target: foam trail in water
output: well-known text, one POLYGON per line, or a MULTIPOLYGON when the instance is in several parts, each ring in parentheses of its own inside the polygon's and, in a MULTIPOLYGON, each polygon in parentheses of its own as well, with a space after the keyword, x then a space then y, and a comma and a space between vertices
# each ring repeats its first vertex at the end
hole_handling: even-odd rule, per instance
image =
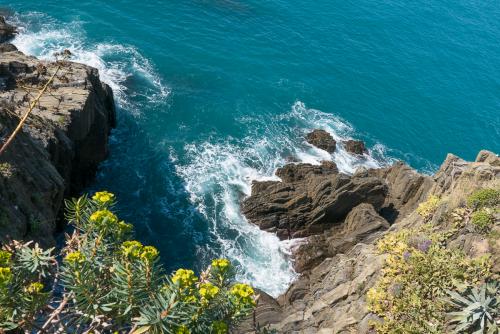
POLYGON ((106 83, 113 89, 118 105, 136 113, 141 109, 132 103, 126 97, 131 94, 146 96, 151 103, 163 103, 171 90, 162 83, 161 79, 147 58, 143 57, 137 49, 132 46, 110 43, 89 43, 84 33, 84 29, 78 21, 62 24, 41 13, 32 12, 26 14, 14 16, 14 20, 20 31, 13 41, 20 51, 44 60, 54 60, 53 53, 68 49, 72 54, 72 61, 79 62, 97 68, 100 74, 101 80, 106 83), (127 87, 127 80, 132 77, 139 82, 133 88, 127 87))
POLYGON ((249 224, 241 213, 239 208, 241 197, 250 195, 250 185, 252 180, 259 179, 266 179, 265 174, 271 175, 274 163, 270 161, 268 166, 260 166, 264 169, 253 168, 251 160, 259 158, 258 151, 259 144, 250 148, 245 148, 225 142, 217 144, 186 145, 185 149, 192 163, 184 166, 177 165, 177 171, 186 182, 186 189, 190 193, 192 201, 210 224, 211 233, 221 248, 221 253, 233 261, 240 269, 237 278, 242 281, 246 281, 276 296, 287 288, 295 276, 292 266, 286 255, 288 251, 275 235, 259 230, 254 224, 249 224), (269 168, 266 173, 265 167, 269 168))
POLYGON ((290 157, 297 161, 318 164, 323 160, 334 160, 342 172, 351 173, 359 166, 372 167, 379 167, 384 164, 383 146, 379 143, 369 151, 375 155, 368 154, 361 157, 354 157, 346 152, 341 145, 333 155, 309 145, 304 139, 304 134, 315 128, 325 129, 340 143, 349 137, 354 131, 350 125, 339 118, 321 111, 307 108, 302 102, 296 102, 288 113, 269 119, 254 117, 241 119, 241 123, 246 123, 249 135, 241 140, 233 139, 212 143, 208 141, 198 144, 190 144, 185 146, 188 164, 177 164, 177 172, 184 180, 191 201, 210 223, 210 231, 221 247, 220 252, 237 264, 240 269, 237 279, 249 282, 274 296, 283 293, 296 276, 290 261, 290 251, 303 240, 281 241, 273 234, 259 230, 255 225, 249 224, 240 211, 240 201, 251 193, 251 181, 256 180, 279 180, 274 174, 276 168, 284 165, 290 157))

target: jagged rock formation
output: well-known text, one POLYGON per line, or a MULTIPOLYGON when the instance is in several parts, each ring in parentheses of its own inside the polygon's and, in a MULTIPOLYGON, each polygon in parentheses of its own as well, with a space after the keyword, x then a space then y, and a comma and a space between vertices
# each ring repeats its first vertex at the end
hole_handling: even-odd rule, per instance
POLYGON ((334 152, 336 148, 336 142, 333 138, 327 131, 318 129, 314 129, 311 133, 307 134, 306 139, 310 144, 315 146, 330 153, 334 152))
MULTIPOLYGON (((434 223, 441 224, 453 209, 464 204, 467 196, 476 190, 485 187, 500 188, 500 158, 492 152, 481 151, 475 162, 467 162, 450 154, 434 176, 421 175, 401 162, 387 168, 357 171, 349 180, 374 180, 385 187, 384 198, 375 205, 364 202, 353 205, 343 220, 324 218, 320 226, 324 228, 314 232, 294 251, 295 269, 302 274, 289 288, 286 293, 276 299, 266 296, 261 300, 253 321, 249 321, 240 328, 242 333, 251 332, 257 322, 260 327, 269 326, 282 333, 370 333, 370 322, 379 320, 367 310, 366 293, 377 281, 385 260, 385 255, 376 251, 375 242, 386 233, 409 227, 414 227, 424 224, 424 218, 414 211, 430 194, 440 196, 442 200, 432 219, 434 223)), ((273 191, 283 189, 274 183, 262 189, 256 183, 255 188, 261 190, 254 196, 263 196, 264 200, 275 200, 267 207, 261 202, 262 210, 258 210, 253 206, 260 200, 250 198, 249 220, 259 225, 276 221, 277 217, 290 217, 297 208, 277 199, 288 199, 292 196, 300 196, 294 190, 305 186, 297 183, 322 183, 329 179, 328 187, 334 185, 331 180, 339 177, 336 173, 315 173, 302 178, 284 178, 282 186, 287 187, 287 191, 273 191)), ((495 272, 500 273, 500 241, 493 242, 484 235, 466 229, 451 237, 449 245, 460 249, 470 256, 478 256, 488 253, 493 255, 495 272)), ((317 204, 326 202, 312 198, 300 213, 303 219, 311 219, 310 214, 304 210, 318 210, 317 204)), ((307 221, 302 225, 296 225, 300 230, 312 221, 307 221)), ((334 186, 329 193, 340 192, 334 186)), ((287 169, 300 169, 300 165, 295 166, 287 169)), ((496 233, 500 233, 500 226, 496 226, 496 233)), ((324 212, 328 211, 326 207, 321 207, 324 212)), ((305 191, 308 195, 316 193, 305 191)), ((244 208, 249 205, 245 201, 244 208)))
MULTIPOLYGON (((98 71, 86 65, 64 61, 50 89, 39 101, 22 130, 9 147, 0 157, 0 240, 9 237, 16 239, 33 238, 47 244, 53 243, 53 234, 64 197, 79 191, 94 175, 98 164, 105 159, 108 153, 107 143, 110 129, 115 126, 115 113, 113 95, 110 87, 100 81, 98 71)), ((11 44, 0 44, 0 140, 6 140, 19 121, 19 117, 25 113, 30 102, 37 94, 39 89, 56 70, 58 63, 42 61, 19 52, 11 44)))
POLYGON ((376 209, 380 209, 389 190, 381 178, 367 176, 359 177, 338 173, 336 166, 330 162, 326 162, 319 166, 312 166, 308 164, 293 164, 277 170, 277 175, 282 177, 282 182, 277 181, 255 182, 252 187, 252 195, 243 202, 242 209, 246 217, 262 229, 276 233, 282 239, 302 237, 318 233, 342 221, 355 206, 362 203, 371 203, 376 209))

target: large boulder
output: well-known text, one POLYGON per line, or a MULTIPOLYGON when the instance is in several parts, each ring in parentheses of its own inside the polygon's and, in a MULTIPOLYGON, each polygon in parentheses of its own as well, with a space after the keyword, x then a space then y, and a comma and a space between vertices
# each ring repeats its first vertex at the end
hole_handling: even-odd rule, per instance
POLYGON ((309 177, 315 175, 326 175, 338 173, 338 169, 335 163, 330 161, 324 161, 319 165, 314 165, 306 163, 294 164, 288 164, 281 168, 278 168, 276 172, 276 176, 280 177, 283 182, 295 182, 304 180, 309 177))
POLYGON ((311 132, 307 134, 306 139, 308 143, 317 147, 330 153, 334 152, 336 148, 336 142, 333 138, 327 131, 318 129, 316 129, 311 132))
POLYGON ((336 168, 330 163, 324 163, 320 166, 313 166, 305 164, 295 165, 289 165, 277 171, 277 175, 282 178, 282 182, 277 181, 255 182, 252 187, 252 195, 245 200, 242 205, 242 211, 249 220, 264 230, 276 233, 282 239, 302 237, 320 233, 341 222, 354 207, 362 203, 370 203, 378 210, 383 204, 388 191, 387 185, 381 178, 369 176, 351 176, 337 172, 336 168))
POLYGON ((358 155, 361 155, 368 152, 363 141, 355 140, 348 140, 343 142, 345 150, 350 153, 358 155))
POLYGON ((384 179, 389 188, 389 191, 381 211, 382 216, 390 222, 393 223, 400 218, 415 210, 419 203, 426 199, 426 197, 432 185, 432 177, 421 174, 416 171, 403 162, 395 162, 392 166, 384 168, 367 170, 360 170, 355 173, 358 175, 362 175, 378 177, 384 179))
POLYGON ((373 205, 366 203, 362 203, 351 210, 343 223, 341 232, 338 234, 332 234, 326 238, 326 242, 328 246, 329 252, 332 256, 341 253, 345 253, 350 250, 353 246, 360 242, 368 243, 378 238, 380 234, 379 232, 388 229, 390 226, 388 222, 375 211, 373 205))
POLYGON ((16 28, 6 22, 4 17, 0 15, 0 43, 1 43, 5 42, 13 38, 16 32, 16 28))
POLYGON ((16 46, 10 43, 1 43, 0 46, 0 53, 8 52, 17 51, 17 50, 16 46))

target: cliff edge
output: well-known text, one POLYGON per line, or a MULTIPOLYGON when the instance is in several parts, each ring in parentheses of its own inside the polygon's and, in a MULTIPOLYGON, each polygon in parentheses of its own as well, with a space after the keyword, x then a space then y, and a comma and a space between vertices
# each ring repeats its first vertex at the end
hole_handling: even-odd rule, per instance
MULTIPOLYGON (((10 238, 17 239, 34 239, 46 244, 54 244, 53 236, 63 202, 63 197, 78 193, 95 174, 97 167, 108 155, 108 138, 111 128, 115 126, 115 109, 112 91, 109 86, 100 81, 97 69, 82 64, 61 60, 56 62, 42 61, 18 51, 14 45, 4 42, 0 47, 0 143, 4 142, 12 132, 41 88, 58 68, 58 72, 48 90, 39 100, 21 131, 0 158, 0 241, 10 238)), ((0 23, 1 41, 8 40, 16 31, 1 18, 0 23)))

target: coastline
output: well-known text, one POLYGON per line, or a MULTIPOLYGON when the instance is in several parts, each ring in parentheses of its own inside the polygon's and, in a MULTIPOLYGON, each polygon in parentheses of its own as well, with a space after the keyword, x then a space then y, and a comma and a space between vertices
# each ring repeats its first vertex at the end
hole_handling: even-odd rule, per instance
MULTIPOLYGON (((261 303, 256 316, 259 325, 273 327, 286 332, 305 330, 312 332, 338 332, 354 330, 360 333, 368 332, 368 322, 377 319, 367 312, 364 297, 368 288, 373 285, 384 259, 375 252, 374 243, 388 231, 394 231, 405 226, 422 224, 422 219, 414 214, 415 209, 431 194, 450 197, 457 201, 462 200, 466 193, 456 188, 470 177, 475 181, 474 188, 494 184, 498 179, 500 162, 493 152, 481 151, 475 162, 466 162, 450 154, 435 176, 420 174, 401 162, 389 167, 374 169, 359 168, 351 175, 339 172, 334 163, 328 162, 317 165, 302 163, 287 164, 275 172, 281 181, 253 182, 251 196, 242 203, 243 212, 250 222, 269 232, 277 234, 281 240, 305 240, 292 247, 295 268, 301 275, 282 295, 275 299, 262 292, 261 303), (340 263, 353 272, 341 272, 340 263), (352 262, 360 265, 349 267, 352 262), (347 283, 346 274, 352 282, 347 283)), ((50 111, 40 108, 37 120, 45 130, 39 133, 40 128, 34 123, 27 135, 19 137, 29 156, 40 155, 35 164, 44 168, 32 167, 29 174, 37 169, 44 175, 29 181, 30 185, 50 179, 55 182, 49 186, 52 191, 41 199, 23 197, 15 201, 41 201, 37 205, 48 206, 54 210, 41 219, 45 222, 38 233, 44 242, 53 243, 47 235, 54 231, 54 222, 65 195, 78 192, 93 176, 98 164, 107 157, 107 142, 110 129, 115 126, 115 113, 111 89, 100 81, 96 70, 84 65, 72 63, 69 67, 78 73, 67 82, 59 81, 57 88, 62 90, 66 88, 77 89, 80 82, 90 83, 93 92, 81 101, 78 116, 72 118, 72 112, 57 109, 56 115, 69 113, 69 119, 53 118, 50 111), (66 138, 78 148, 74 151, 68 150, 66 138), (68 155, 73 156, 70 162, 61 163, 60 158, 68 155), (84 154, 84 147, 92 147, 92 154, 84 154), (87 108, 88 100, 94 100, 93 106, 87 108)), ((41 63, 49 69, 45 75, 49 75, 53 64, 23 55, 5 44, 3 48, 6 61, 0 67, 11 70, 13 62, 24 64, 20 73, 25 76, 36 71, 37 63, 41 63)), ((5 169, 3 177, 10 182, 5 188, 14 187, 27 188, 15 181, 15 176, 27 180, 28 176, 18 172, 25 169, 14 166, 12 170, 5 169)), ((36 238, 28 219, 17 234, 36 238)), ((358 144, 353 144, 353 154, 363 155, 364 149, 358 144)), ((319 143, 317 147, 328 152, 333 146, 319 143)), ((6 118, 7 128, 11 127, 15 120, 6 118)), ((80 95, 77 90, 67 94, 80 95)), ((20 193, 29 193, 25 188, 20 193)))

